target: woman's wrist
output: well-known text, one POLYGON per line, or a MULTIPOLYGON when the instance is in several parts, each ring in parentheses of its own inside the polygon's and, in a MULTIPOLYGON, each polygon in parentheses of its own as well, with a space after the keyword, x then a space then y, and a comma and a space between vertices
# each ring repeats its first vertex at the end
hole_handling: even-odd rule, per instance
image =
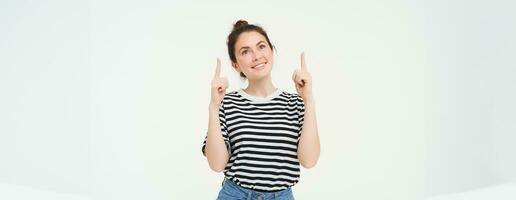
POLYGON ((312 103, 314 103, 314 100, 312 95, 306 95, 308 96, 303 96, 302 98, 305 104, 312 103))
POLYGON ((220 103, 210 102, 209 106, 209 110, 214 110, 218 111, 219 107, 220 107, 220 103))

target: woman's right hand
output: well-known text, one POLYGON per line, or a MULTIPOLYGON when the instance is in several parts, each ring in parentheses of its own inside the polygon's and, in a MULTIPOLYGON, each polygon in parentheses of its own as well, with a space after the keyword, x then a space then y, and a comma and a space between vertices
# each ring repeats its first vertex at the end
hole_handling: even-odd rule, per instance
POLYGON ((211 100, 210 105, 216 106, 218 107, 222 101, 224 97, 226 90, 228 87, 228 81, 226 77, 220 77, 220 74, 221 62, 219 58, 217 58, 217 62, 216 69, 214 76, 211 83, 211 100))

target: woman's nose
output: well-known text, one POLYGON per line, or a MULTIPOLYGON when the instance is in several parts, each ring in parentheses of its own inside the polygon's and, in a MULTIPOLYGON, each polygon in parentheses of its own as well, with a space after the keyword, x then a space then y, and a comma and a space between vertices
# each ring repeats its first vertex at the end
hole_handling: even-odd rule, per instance
POLYGON ((263 57, 262 53, 258 51, 257 52, 253 54, 253 61, 257 61, 261 58, 263 57))

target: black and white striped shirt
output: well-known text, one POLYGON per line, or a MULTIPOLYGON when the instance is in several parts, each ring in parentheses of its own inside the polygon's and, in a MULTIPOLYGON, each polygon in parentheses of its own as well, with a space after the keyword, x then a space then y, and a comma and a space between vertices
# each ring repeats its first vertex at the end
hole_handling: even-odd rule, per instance
MULTIPOLYGON (((273 192, 286 189, 296 184, 300 176, 300 169, 297 154, 297 150, 304 118, 304 104, 302 98, 298 95, 277 89, 274 93, 266 97, 258 97, 247 94, 242 88, 226 94, 219 108, 219 120, 223 137, 230 153, 230 158, 224 170, 225 177, 235 182, 242 187, 263 192, 273 192)), ((205 152, 206 138, 202 146, 202 152, 205 152)))

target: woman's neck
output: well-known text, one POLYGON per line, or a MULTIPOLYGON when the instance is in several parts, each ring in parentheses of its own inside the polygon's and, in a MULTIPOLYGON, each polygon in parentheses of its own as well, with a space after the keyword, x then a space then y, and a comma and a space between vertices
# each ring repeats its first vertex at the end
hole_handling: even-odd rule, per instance
POLYGON ((276 91, 277 88, 273 85, 272 81, 270 76, 267 77, 259 80, 248 80, 249 83, 247 88, 243 90, 247 93, 247 94, 255 96, 264 97, 266 97, 276 91))

